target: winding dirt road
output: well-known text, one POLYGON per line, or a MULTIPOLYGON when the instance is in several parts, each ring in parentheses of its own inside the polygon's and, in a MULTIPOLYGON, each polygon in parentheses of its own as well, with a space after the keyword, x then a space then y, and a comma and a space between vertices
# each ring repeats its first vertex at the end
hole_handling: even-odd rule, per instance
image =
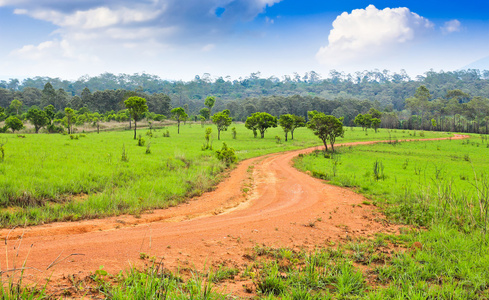
MULTIPOLYGON (((0 229, 0 238, 6 241, 5 252, 0 259, 0 270, 20 268, 25 260, 28 269, 25 278, 41 284, 47 276, 61 289, 66 283, 62 279, 71 276, 82 278, 103 266, 105 270, 113 274, 133 266, 140 266, 145 262, 140 259, 141 253, 160 259, 169 270, 175 267, 200 269, 222 263, 240 266, 250 262, 243 256, 256 245, 280 247, 307 248, 329 245, 333 242, 351 237, 370 236, 378 232, 396 232, 397 228, 386 224, 374 206, 362 205, 364 198, 348 189, 329 185, 293 168, 290 160, 299 154, 311 152, 314 148, 301 150, 258 157, 241 162, 215 190, 179 206, 142 215, 138 218, 126 215, 106 219, 52 224, 12 230, 0 229)), ((374 142, 342 144, 347 145, 369 144, 374 142)))

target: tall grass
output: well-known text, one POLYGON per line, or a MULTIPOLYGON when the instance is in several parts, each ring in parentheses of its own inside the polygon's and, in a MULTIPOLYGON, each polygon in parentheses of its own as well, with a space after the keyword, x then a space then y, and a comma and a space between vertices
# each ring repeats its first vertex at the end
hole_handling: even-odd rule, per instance
POLYGON ((407 241, 406 247, 416 242, 420 248, 410 251, 398 251, 386 260, 385 264, 376 266, 372 272, 376 275, 377 287, 368 295, 367 299, 426 299, 430 298, 453 299, 486 299, 489 295, 489 239, 487 235, 489 186, 487 176, 489 164, 489 147, 483 142, 473 138, 469 140, 461 140, 383 144, 340 149, 341 164, 333 176, 333 162, 319 153, 297 159, 296 166, 303 170, 329 178, 333 184, 354 187, 371 199, 373 203, 383 208, 391 221, 417 226, 421 230, 407 230, 401 237, 407 241), (381 161, 384 168, 384 180, 379 180, 375 169, 381 161))

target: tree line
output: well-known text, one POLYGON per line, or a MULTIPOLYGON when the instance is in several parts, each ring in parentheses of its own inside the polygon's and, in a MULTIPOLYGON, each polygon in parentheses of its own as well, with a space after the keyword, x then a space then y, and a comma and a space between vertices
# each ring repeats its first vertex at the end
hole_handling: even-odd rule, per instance
POLYGON ((0 82, 0 117, 0 121, 6 120, 8 116, 17 115, 22 120, 27 120, 27 112, 32 108, 41 110, 53 106, 57 120, 65 118, 65 107, 73 109, 78 117, 75 123, 99 121, 127 121, 131 118, 124 104, 125 99, 135 96, 147 99, 148 111, 144 113, 144 118, 160 120, 172 117, 172 108, 181 107, 187 116, 186 120, 210 120, 213 106, 218 111, 227 110, 234 121, 246 121, 248 117, 258 112, 265 112, 275 116, 290 114, 303 117, 308 121, 308 112, 314 110, 343 119, 344 125, 355 125, 375 128, 379 127, 488 133, 489 129, 489 99, 489 72, 472 70, 450 72, 428 72, 414 81, 405 74, 391 74, 387 71, 358 72, 354 75, 332 72, 330 78, 322 80, 316 72, 310 72, 302 76, 280 80, 272 78, 263 79, 254 73, 247 78, 233 81, 221 79, 211 80, 207 75, 188 82, 173 82, 161 80, 157 77, 144 74, 131 76, 104 74, 94 78, 86 78, 73 82, 57 80, 43 84, 42 89, 34 87, 48 78, 27 79, 20 83, 14 80, 0 82), (81 82, 96 88, 109 87, 117 89, 92 90, 87 86, 82 88, 77 85, 81 82), (369 113, 373 109, 380 113, 372 118, 373 123, 368 123, 369 113), (365 115, 367 123, 362 125, 358 119, 359 115, 365 115), (62 87, 55 89, 56 85, 73 89, 71 94, 62 87), (209 99, 213 99, 212 107, 208 105, 209 99), (264 89, 261 94, 257 92, 259 88, 264 89), (167 93, 159 92, 166 89, 167 93), (136 83, 143 85, 135 87, 136 83))

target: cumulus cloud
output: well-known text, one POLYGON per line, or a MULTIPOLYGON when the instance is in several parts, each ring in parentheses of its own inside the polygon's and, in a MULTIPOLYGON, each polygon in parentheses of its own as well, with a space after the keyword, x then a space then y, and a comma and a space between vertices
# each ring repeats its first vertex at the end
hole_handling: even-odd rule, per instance
POLYGON ((455 32, 459 32, 461 29, 461 22, 455 19, 453 20, 452 20, 445 22, 443 28, 442 26, 442 31, 443 33, 448 34, 455 32))
POLYGON ((358 9, 354 10, 350 13, 345 12, 338 16, 333 23, 333 29, 329 32, 328 45, 320 48, 316 55, 317 60, 321 63, 332 66, 347 63, 354 63, 360 60, 376 57, 383 55, 402 45, 404 45, 414 40, 424 32, 433 28, 433 24, 428 20, 410 11, 407 7, 378 9, 374 5, 370 5, 365 9, 358 9))

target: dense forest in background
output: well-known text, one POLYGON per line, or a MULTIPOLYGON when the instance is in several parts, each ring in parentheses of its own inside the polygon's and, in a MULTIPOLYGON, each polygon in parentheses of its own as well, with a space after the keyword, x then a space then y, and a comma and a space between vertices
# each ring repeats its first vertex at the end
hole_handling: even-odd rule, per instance
POLYGON ((307 111, 315 110, 343 118, 346 125, 353 125, 356 115, 366 113, 373 108, 382 112, 382 127, 458 131, 487 132, 489 119, 489 71, 467 70, 448 72, 438 72, 430 71, 412 80, 404 71, 397 73, 376 70, 347 74, 331 70, 328 78, 323 79, 314 71, 301 75, 261 78, 259 73, 252 73, 248 77, 232 80, 228 77, 213 79, 208 73, 187 82, 165 80, 150 74, 118 75, 107 73, 94 77, 83 77, 75 81, 44 77, 29 78, 22 81, 15 79, 0 82, 0 106, 4 117, 25 113, 33 106, 41 108, 53 105, 61 117, 66 106, 82 113, 96 112, 108 119, 124 110, 124 99, 130 96, 146 97, 150 113, 170 117, 171 107, 183 107, 192 119, 196 119, 204 105, 204 99, 211 94, 217 98, 213 111, 228 109, 234 120, 243 121, 254 112, 267 112, 273 115, 292 114, 307 117, 307 111), (19 109, 11 105, 14 98, 23 104, 19 109))

